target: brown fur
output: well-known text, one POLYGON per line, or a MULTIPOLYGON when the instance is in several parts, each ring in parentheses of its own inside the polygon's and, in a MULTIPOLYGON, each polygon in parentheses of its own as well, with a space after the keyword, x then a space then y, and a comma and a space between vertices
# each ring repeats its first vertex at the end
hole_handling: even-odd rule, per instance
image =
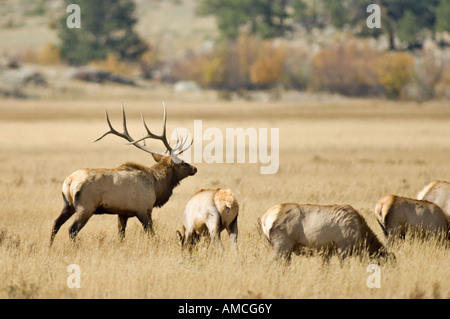
POLYGON ((188 244, 191 249, 200 236, 206 236, 215 243, 220 243, 220 233, 226 228, 231 240, 232 245, 236 247, 238 233, 237 220, 239 208, 238 202, 230 190, 218 188, 219 189, 201 189, 194 194, 186 206, 183 216, 183 226, 182 233, 178 231, 176 233, 179 243, 184 247, 188 244))
POLYGON ((153 234, 153 227, 151 215, 153 208, 163 206, 169 199, 175 187, 185 178, 196 173, 196 168, 184 162, 177 164, 173 162, 170 156, 153 155, 157 163, 151 167, 132 162, 127 162, 111 169, 80 169, 72 174, 64 181, 62 190, 64 203, 63 209, 60 215, 55 221, 50 240, 51 245, 60 227, 76 212, 77 217, 69 230, 70 237, 74 239, 79 232, 93 214, 113 214, 118 215, 119 238, 124 239, 127 218, 137 216, 147 233, 153 234))
POLYGON ((348 205, 341 206, 335 205, 301 205, 294 203, 287 203, 273 206, 267 210, 260 220, 263 232, 273 247, 275 257, 283 257, 289 260, 292 252, 299 252, 305 249, 325 252, 326 257, 335 252, 339 252, 342 258, 350 254, 356 253, 362 255, 366 250, 370 256, 383 257, 388 255, 384 247, 359 213, 352 207, 348 205))
POLYGON ((393 195, 387 195, 378 201, 375 207, 375 214, 379 223, 382 228, 386 238, 393 237, 397 237, 404 238, 409 229, 426 233, 433 233, 437 234, 441 231, 448 231, 449 225, 446 215, 441 208, 437 205, 428 201, 414 199, 393 195))

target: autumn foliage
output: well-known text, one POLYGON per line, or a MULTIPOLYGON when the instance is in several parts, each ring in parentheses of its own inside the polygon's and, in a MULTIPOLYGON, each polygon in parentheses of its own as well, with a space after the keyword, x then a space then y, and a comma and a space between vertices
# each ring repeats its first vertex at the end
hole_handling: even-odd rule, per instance
POLYGON ((399 52, 388 52, 381 55, 378 59, 378 81, 383 88, 387 97, 396 99, 400 97, 401 91, 411 80, 413 76, 413 68, 414 60, 411 54, 399 52))
POLYGON ((260 43, 258 52, 255 61, 249 66, 250 76, 250 82, 260 87, 267 87, 273 85, 282 80, 283 76, 283 63, 285 55, 284 49, 282 46, 276 45, 271 41, 268 41, 260 43))
POLYGON ((312 59, 312 68, 309 88, 316 91, 320 90, 352 96, 365 95, 374 95, 379 92, 379 88, 377 80, 377 52, 370 48, 366 43, 362 42, 351 41, 347 43, 340 43, 328 49, 324 49, 318 52, 312 59))
POLYGON ((437 58, 428 52, 416 53, 385 51, 374 46, 373 42, 353 39, 314 49, 281 39, 263 39, 251 36, 241 36, 236 39, 219 42, 208 51, 185 50, 185 53, 172 61, 170 71, 164 80, 171 82, 183 80, 195 81, 203 87, 224 92, 241 92, 251 90, 279 88, 335 93, 350 96, 369 96, 386 97, 390 99, 408 99, 427 100, 446 93, 441 89, 436 92, 435 87, 445 86, 445 74, 442 70, 442 66, 450 65, 444 58, 437 58))

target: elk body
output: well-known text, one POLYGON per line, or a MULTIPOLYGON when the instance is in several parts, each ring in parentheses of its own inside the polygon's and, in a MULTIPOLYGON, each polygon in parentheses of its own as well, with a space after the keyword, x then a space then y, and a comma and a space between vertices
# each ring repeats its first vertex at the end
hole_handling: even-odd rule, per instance
POLYGON ((341 259, 356 252, 362 255, 366 250, 372 258, 386 256, 386 251, 383 245, 369 227, 363 217, 352 207, 348 205, 341 206, 337 205, 301 205, 294 203, 286 203, 273 206, 267 210, 260 220, 263 233, 273 247, 275 257, 289 260, 292 252, 300 254, 304 248, 324 252, 326 257, 339 252, 341 259))
POLYGON ((156 135, 150 132, 142 117, 148 135, 136 141, 127 132, 125 113, 123 109, 123 133, 116 131, 111 124, 106 111, 106 117, 110 130, 100 137, 97 141, 109 134, 113 134, 125 139, 131 144, 146 152, 151 153, 157 163, 150 167, 131 162, 127 162, 115 168, 109 169, 84 168, 76 171, 65 179, 62 189, 64 204, 61 214, 55 221, 50 240, 50 246, 59 229, 74 213, 76 217, 69 230, 69 235, 73 240, 93 214, 111 214, 118 215, 118 223, 119 237, 123 239, 128 218, 137 217, 142 224, 145 231, 150 234, 154 233, 152 223, 152 211, 154 207, 161 207, 168 201, 174 189, 183 179, 196 173, 197 169, 176 157, 175 152, 181 153, 180 149, 184 143, 177 142, 175 147, 171 148, 166 137, 166 110, 164 105, 164 126, 162 135, 156 135), (149 138, 158 139, 162 141, 171 155, 167 156, 148 149, 141 141, 149 138))
POLYGON ((450 183, 445 181, 433 181, 422 189, 417 196, 417 200, 425 200, 433 203, 439 206, 446 214, 448 219, 450 219, 450 183))
POLYGON ((386 238, 395 237, 405 238, 406 232, 410 229, 415 231, 419 231, 431 233, 438 233, 442 231, 447 231, 449 226, 446 215, 439 206, 431 202, 392 195, 388 195, 378 201, 375 208, 375 215, 383 231, 386 238))
POLYGON ((226 229, 230 237, 230 241, 235 249, 237 246, 238 228, 237 221, 239 209, 238 202, 230 190, 218 188, 220 189, 203 189, 194 194, 187 204, 184 211, 183 218, 183 228, 182 232, 178 231, 176 232, 178 240, 182 247, 189 245, 190 248, 199 240, 200 236, 208 236, 213 244, 221 244, 220 237, 221 232, 226 229))

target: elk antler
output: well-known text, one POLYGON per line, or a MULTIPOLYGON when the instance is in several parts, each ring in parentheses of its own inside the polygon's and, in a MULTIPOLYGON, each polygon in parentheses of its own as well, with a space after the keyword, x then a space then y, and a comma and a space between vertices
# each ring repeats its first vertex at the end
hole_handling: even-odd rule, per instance
POLYGON ((166 147, 167 150, 170 154, 175 156, 180 155, 192 145, 193 139, 191 141, 190 145, 184 149, 182 149, 187 140, 187 136, 184 140, 183 137, 180 141, 177 131, 177 141, 174 147, 171 147, 167 140, 166 133, 166 120, 167 114, 166 107, 164 102, 162 102, 164 107, 163 128, 163 132, 161 135, 157 135, 151 132, 146 124, 146 123, 141 112, 141 118, 144 126, 147 132, 147 135, 135 141, 128 143, 129 144, 135 144, 145 140, 149 138, 158 139, 162 141, 166 147))
POLYGON ((179 149, 185 144, 186 140, 182 141, 182 145, 177 138, 177 142, 174 148, 171 147, 167 139, 166 134, 166 120, 167 114, 166 107, 163 101, 164 112, 163 123, 163 131, 161 135, 156 135, 151 132, 146 124, 144 119, 141 113, 141 116, 144 126, 148 134, 142 138, 138 140, 133 139, 128 132, 126 124, 126 117, 124 107, 122 103, 123 123, 123 133, 119 132, 112 127, 107 110, 105 108, 106 118, 110 130, 105 133, 94 141, 95 142, 99 141, 104 137, 109 134, 113 134, 125 139, 130 143, 126 143, 133 145, 142 150, 149 153, 158 155, 165 156, 165 155, 150 149, 145 146, 145 139, 151 138, 154 139, 161 140, 165 146, 167 150, 171 155, 175 155, 174 152, 180 154, 184 151, 183 149, 180 153, 179 149), (140 144, 141 141, 144 141, 144 144, 140 144))

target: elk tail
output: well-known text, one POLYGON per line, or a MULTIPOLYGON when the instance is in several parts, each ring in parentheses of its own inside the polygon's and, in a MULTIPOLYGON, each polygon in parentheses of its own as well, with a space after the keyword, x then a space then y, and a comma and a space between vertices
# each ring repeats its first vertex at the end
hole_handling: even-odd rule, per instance
POLYGON ((239 209, 238 204, 236 199, 230 190, 226 189, 218 189, 214 195, 214 202, 219 211, 222 211, 227 208, 228 209, 232 210, 237 209, 239 209))

